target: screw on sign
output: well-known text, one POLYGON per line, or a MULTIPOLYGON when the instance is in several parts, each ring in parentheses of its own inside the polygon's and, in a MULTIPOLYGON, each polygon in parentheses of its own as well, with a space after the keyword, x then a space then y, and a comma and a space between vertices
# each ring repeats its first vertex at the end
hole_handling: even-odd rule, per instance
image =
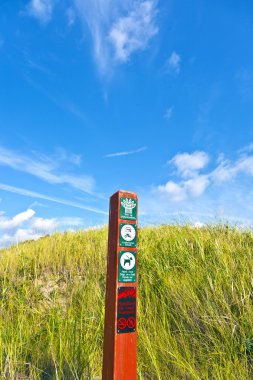
POLYGON ((118 329, 123 330, 126 328, 128 321, 127 322, 126 318, 123 317, 119 319, 117 325, 118 325, 118 329))

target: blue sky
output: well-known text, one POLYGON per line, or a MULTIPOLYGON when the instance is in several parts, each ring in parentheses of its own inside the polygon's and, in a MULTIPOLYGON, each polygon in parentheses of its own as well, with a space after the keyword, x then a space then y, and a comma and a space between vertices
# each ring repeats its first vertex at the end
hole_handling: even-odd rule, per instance
POLYGON ((59 230, 79 229, 102 225, 108 222, 108 201, 111 194, 120 189, 135 191, 139 196, 139 221, 141 225, 178 222, 203 223, 226 221, 244 226, 253 226, 253 51, 251 46, 253 38, 253 3, 248 0, 233 2, 226 0, 203 1, 145 0, 21 0, 9 1, 1 0, 0 6, 0 238, 2 247, 59 230))

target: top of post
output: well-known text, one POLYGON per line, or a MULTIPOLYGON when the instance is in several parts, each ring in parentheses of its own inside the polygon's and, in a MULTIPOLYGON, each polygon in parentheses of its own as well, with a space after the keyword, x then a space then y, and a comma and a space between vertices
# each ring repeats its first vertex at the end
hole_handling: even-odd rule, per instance
POLYGON ((132 192, 124 190, 118 190, 118 191, 114 193, 111 197, 118 196, 130 197, 134 198, 138 198, 137 193, 132 192))

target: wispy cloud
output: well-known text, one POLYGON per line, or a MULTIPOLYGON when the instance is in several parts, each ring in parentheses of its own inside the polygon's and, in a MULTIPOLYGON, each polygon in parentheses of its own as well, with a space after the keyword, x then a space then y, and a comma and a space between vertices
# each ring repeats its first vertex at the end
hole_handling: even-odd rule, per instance
POLYGON ((181 58, 179 54, 174 51, 173 51, 168 59, 166 63, 166 70, 170 73, 176 74, 177 75, 180 73, 181 67, 180 68, 181 62, 181 58))
POLYGON ((168 107, 165 112, 164 117, 166 120, 170 120, 172 116, 173 112, 173 107, 171 106, 172 107, 168 107))
POLYGON ((70 27, 75 24, 76 18, 76 13, 74 8, 73 7, 69 7, 66 11, 66 14, 68 22, 68 26, 70 27))
POLYGON ((59 150, 59 154, 51 157, 34 153, 39 159, 32 158, 5 148, 0 146, 0 165, 9 167, 15 170, 28 173, 40 179, 52 184, 66 184, 72 187, 87 193, 93 194, 94 180, 91 176, 85 175, 75 175, 64 172, 60 172, 59 167, 62 160, 67 160, 75 164, 80 164, 81 160, 80 156, 72 154, 69 157, 64 150, 59 150))
POLYGON ((105 74, 118 62, 127 62, 134 52, 145 50, 148 46, 150 39, 158 33, 158 28, 156 23, 157 5, 157 0, 137 0, 133 1, 127 0, 123 2, 119 0, 89 0, 85 1, 79 0, 75 0, 76 7, 83 22, 88 28, 91 34, 93 42, 93 47, 95 59, 101 73, 105 74))
POLYGON ((104 156, 104 158, 108 158, 121 156, 125 156, 133 154, 139 153, 148 149, 147 147, 142 147, 136 150, 130 151, 126 151, 114 153, 108 154, 104 156))
POLYGON ((239 149, 238 153, 240 154, 244 153, 248 153, 253 151, 253 143, 251 143, 249 144, 244 147, 240 149, 239 149))
POLYGON ((114 22, 109 33, 109 39, 115 51, 115 60, 122 62, 126 62, 135 51, 144 50, 148 45, 150 39, 158 33, 158 28, 153 21, 156 13, 154 1, 150 0, 136 3, 133 10, 129 11, 128 16, 121 17, 114 22))
POLYGON ((214 182, 222 183, 230 181, 240 174, 244 174, 252 176, 253 174, 253 156, 244 154, 245 155, 240 156, 237 160, 233 162, 227 159, 224 159, 219 165, 210 175, 214 182))
POLYGON ((55 153, 50 157, 40 154, 42 153, 34 152, 35 156, 36 155, 40 158, 45 160, 46 161, 51 160, 49 161, 53 161, 60 162, 58 161, 65 162, 69 162, 72 164, 79 166, 82 162, 82 156, 83 155, 70 152, 69 152, 65 149, 61 147, 57 147, 55 150, 55 153))
POLYGON ((33 17, 37 19, 42 23, 44 24, 48 23, 51 19, 53 11, 53 6, 54 2, 51 0, 31 0, 27 7, 28 14, 33 17))
POLYGON ((42 203, 37 201, 33 201, 29 206, 29 208, 37 208, 39 207, 44 208, 48 208, 48 205, 42 203))
MULTIPOLYGON (((75 22, 78 16, 84 25, 90 32, 93 44, 94 57, 101 74, 111 74, 116 64, 129 61, 133 54, 148 49, 150 40, 158 33, 157 18, 158 8, 157 6, 158 0, 127 0, 123 1, 117 0, 73 0, 73 4, 66 9, 66 14, 68 26, 72 26, 75 22)), ((43 24, 47 24, 52 18, 55 5, 55 1, 51 0, 30 0, 26 8, 28 14, 38 20, 43 24)))
POLYGON ((1 190, 21 195, 32 198, 38 199, 42 199, 72 207, 100 214, 107 215, 107 212, 97 208, 83 205, 76 202, 74 202, 59 198, 50 196, 40 193, 21 188, 12 186, 6 184, 0 183, 0 190, 1 190))

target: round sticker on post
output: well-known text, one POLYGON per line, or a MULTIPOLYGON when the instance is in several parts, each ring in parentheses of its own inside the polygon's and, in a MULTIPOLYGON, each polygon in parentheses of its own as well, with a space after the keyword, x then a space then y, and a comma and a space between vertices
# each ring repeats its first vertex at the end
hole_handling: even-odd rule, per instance
POLYGON ((131 247, 136 247, 136 225, 132 224, 120 223, 120 246, 131 247))

